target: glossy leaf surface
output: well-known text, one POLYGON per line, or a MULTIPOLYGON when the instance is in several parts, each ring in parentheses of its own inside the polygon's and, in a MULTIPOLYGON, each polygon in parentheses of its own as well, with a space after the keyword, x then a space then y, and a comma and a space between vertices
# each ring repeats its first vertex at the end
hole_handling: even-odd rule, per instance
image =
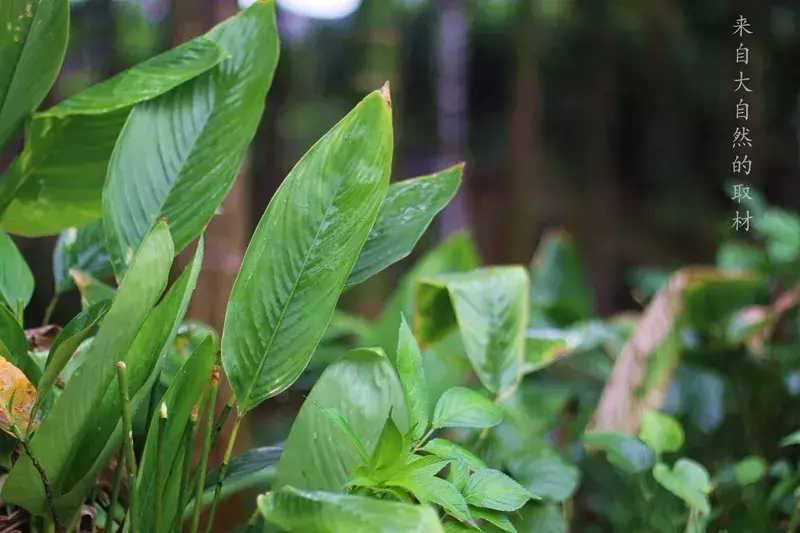
POLYGON ((0 33, 0 55, 3 59, 0 65, 0 150, 22 125, 23 121, 41 104, 57 77, 67 47, 69 20, 69 0, 4 0, 0 8, 0 19, 2 26, 0 33))
POLYGON ((35 114, 26 128, 24 150, 0 180, 0 198, 10 199, 7 209, 0 202, 0 224, 10 232, 28 236, 52 235, 71 227, 78 227, 101 217, 102 192, 110 157, 118 136, 133 106, 171 90, 212 68, 224 58, 225 51, 208 39, 198 38, 142 63, 106 81, 72 97, 44 112, 35 114))
POLYGON ((151 224, 164 215, 168 220, 177 252, 198 236, 228 192, 239 171, 243 157, 254 135, 264 109, 265 97, 278 62, 279 45, 273 2, 256 2, 250 7, 212 29, 204 39, 217 45, 230 55, 213 69, 162 95, 137 105, 130 114, 116 144, 108 166, 108 177, 103 190, 103 218, 109 255, 117 278, 125 271, 129 257, 136 250, 151 224))
POLYGON ((23 308, 27 305, 31 298, 34 286, 33 276, 26 262, 11 238, 0 229, 0 304, 4 304, 16 314, 19 308, 23 308))
POLYGON ((399 430, 404 433, 408 428, 408 416, 400 383, 391 364, 381 351, 361 349, 350 352, 342 359, 326 369, 308 396, 293 424, 278 466, 275 487, 291 486, 302 489, 340 491, 355 469, 364 462, 351 441, 323 410, 333 408, 340 412, 369 455, 373 452, 390 411, 399 430))
MULTIPOLYGON (((135 258, 131 272, 123 281, 119 292, 105 318, 101 328, 91 345, 87 357, 93 364, 83 364, 71 378, 50 414, 30 441, 30 447, 45 470, 55 490, 61 489, 73 456, 108 387, 115 375, 115 363, 122 359, 133 343, 139 330, 166 285, 173 254, 172 242, 166 224, 160 223, 153 230, 135 258)), ((37 470, 27 456, 23 456, 16 463, 9 474, 3 487, 3 498, 36 513, 43 513, 46 508, 44 491, 37 470)))
POLYGON ((222 342, 222 360, 241 409, 245 411, 288 388, 306 367, 330 320, 346 280, 374 222, 387 188, 392 156, 392 120, 387 95, 375 90, 311 148, 290 173, 272 199, 253 236, 232 291, 226 314, 222 342))
POLYGON ((528 302, 529 284, 527 273, 522 267, 490 267, 476 270, 470 273, 448 275, 422 280, 417 288, 414 327, 418 340, 424 345, 441 339, 454 328, 458 327, 469 358, 482 384, 493 393, 499 393, 515 385, 520 375, 525 345, 525 331, 528 321, 529 306, 528 302))
POLYGON ((344 531, 351 533, 443 533, 442 526, 434 509, 428 506, 385 501, 360 496, 296 490, 292 488, 285 488, 258 497, 258 506, 266 520, 289 532, 316 533, 336 533, 344 531))
POLYGON ((70 269, 76 269, 98 279, 104 278, 112 273, 110 261, 106 250, 104 233, 102 223, 99 219, 79 228, 70 228, 60 234, 55 247, 53 258, 53 269, 56 293, 60 294, 76 287, 74 279, 70 274, 70 269))
POLYGON ((463 163, 434 174, 390 184, 376 221, 347 280, 348 286, 360 283, 409 255, 436 215, 443 209, 456 193, 463 173, 463 163))

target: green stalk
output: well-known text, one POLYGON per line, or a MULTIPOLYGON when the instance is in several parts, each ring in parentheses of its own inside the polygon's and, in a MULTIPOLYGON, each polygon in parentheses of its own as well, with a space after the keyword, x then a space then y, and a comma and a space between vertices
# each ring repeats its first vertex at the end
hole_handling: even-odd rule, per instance
POLYGON ((122 407, 122 415, 124 435, 125 465, 127 476, 128 500, 128 517, 131 533, 138 533, 136 519, 137 515, 136 510, 136 485, 137 467, 134 449, 131 406, 126 371, 126 364, 122 361, 117 362, 117 375, 119 383, 122 407))
POLYGON ((214 430, 211 437, 212 441, 212 446, 215 442, 234 405, 236 400, 235 394, 232 394, 228 401, 224 407, 215 425, 214 430))
POLYGON ((48 325, 51 317, 59 300, 59 294, 55 294, 47 306, 44 314, 42 326, 48 325))
POLYGON ((255 528, 259 521, 261 517, 260 510, 257 506, 248 523, 246 531, 248 533, 255 531, 255 528))
POLYGON ((182 519, 183 513, 188 504, 190 493, 189 477, 190 477, 193 449, 199 414, 198 406, 194 405, 191 411, 189 423, 185 431, 184 438, 184 455, 183 468, 181 474, 179 504, 174 521, 179 531, 181 530, 182 519))
POLYGON ((214 494, 214 498, 212 502, 206 529, 206 533, 211 533, 216 512, 220 498, 222 488, 227 472, 228 467, 231 457, 236 437, 242 421, 244 417, 244 413, 238 412, 227 445, 225 453, 219 472, 214 494))
POLYGON ((106 530, 113 533, 114 519, 113 521, 114 509, 117 504, 121 487, 122 477, 125 465, 124 464, 124 457, 123 448, 119 449, 117 465, 115 471, 114 483, 107 512, 107 519, 106 530))
POLYGON ((156 445, 156 470, 155 474, 156 486, 155 517, 155 533, 164 533, 163 516, 164 489, 167 482, 166 477, 164 461, 164 455, 166 427, 168 416, 168 411, 166 403, 162 401, 159 411, 159 417, 157 426, 156 445))
POLYGON ((205 430, 202 453, 196 473, 195 486, 195 505, 192 518, 191 533, 198 533, 199 530, 201 506, 197 503, 201 501, 204 490, 205 480, 209 457, 212 445, 212 436, 214 424, 214 408, 219 387, 219 373, 220 369, 219 365, 215 365, 213 369, 207 411, 207 422, 205 426, 205 430))

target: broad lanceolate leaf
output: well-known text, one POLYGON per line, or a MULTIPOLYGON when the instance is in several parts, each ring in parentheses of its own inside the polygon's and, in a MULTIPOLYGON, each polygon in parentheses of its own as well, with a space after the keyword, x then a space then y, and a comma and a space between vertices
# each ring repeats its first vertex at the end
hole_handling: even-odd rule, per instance
MULTIPOLYGON (((283 446, 265 446, 251 449, 231 459, 227 471, 225 479, 225 485, 236 483, 243 479, 256 473, 268 470, 274 472, 275 468, 283 450, 283 446)), ((219 477, 219 469, 214 469, 207 474, 204 486, 206 491, 214 489, 219 477)))
POLYGON ((648 409, 643 412, 642 424, 639 435, 639 438, 647 444, 658 454, 677 451, 682 446, 684 439, 683 430, 677 420, 669 416, 653 410, 648 409))
POLYGON ((322 409, 334 408, 340 411, 369 454, 373 452, 390 409, 394 420, 401 432, 408 430, 408 417, 400 383, 390 363, 381 351, 360 349, 350 352, 341 360, 326 368, 308 396, 292 426, 277 472, 275 487, 292 486, 303 489, 340 491, 363 460, 346 435, 328 417, 322 409))
POLYGON ((515 479, 528 490, 531 494, 543 499, 561 502, 570 497, 578 487, 581 473, 579 469, 563 460, 557 453, 550 451, 545 453, 528 451, 519 454, 509 462, 508 469, 515 479))
POLYGON ((26 334, 10 310, 0 304, 0 356, 4 357, 8 362, 22 371, 33 384, 37 384, 41 376, 41 370, 32 357, 29 355, 26 334))
POLYGON ((369 462, 370 455, 366 450, 363 444, 357 434, 353 430, 349 423, 342 413, 336 408, 328 407, 330 408, 322 408, 322 411, 336 427, 338 427, 348 439, 358 453, 362 460, 365 464, 369 462))
POLYGON ((105 300, 112 300, 116 294, 116 290, 112 287, 75 268, 69 270, 69 274, 75 284, 78 288, 81 295, 81 302, 84 309, 105 300))
POLYGON ((115 273, 119 276, 125 271, 130 254, 136 250, 150 225, 160 217, 167 216, 177 251, 181 250, 198 236, 228 192, 239 171, 243 157, 254 135, 264 109, 265 97, 278 62, 279 44, 273 2, 256 2, 251 7, 212 29, 206 36, 231 55, 209 72, 165 94, 136 106, 131 113, 120 135, 109 163, 107 180, 103 192, 103 217, 109 254, 115 273))
POLYGON ((172 482, 167 485, 164 494, 167 501, 162 502, 162 509, 168 514, 162 518, 162 523, 170 525, 180 498, 180 485, 174 481, 180 481, 183 464, 183 435, 189 420, 192 407, 199 403, 201 395, 210 383, 211 374, 216 352, 213 337, 209 336, 198 346, 180 370, 165 394, 162 400, 167 405, 168 415, 165 427, 164 446, 157 450, 155 433, 158 429, 158 413, 154 413, 141 461, 136 484, 138 513, 136 522, 143 532, 153 530, 157 479, 155 475, 156 451, 161 456, 166 472, 172 482))
POLYGON ((751 290, 755 280, 749 275, 723 273, 711 268, 692 267, 678 270, 652 300, 639 320, 616 360, 610 377, 606 384, 590 425, 590 430, 602 432, 619 432, 633 435, 637 434, 645 408, 658 409, 663 402, 670 380, 679 360, 682 349, 681 327, 694 318, 706 314, 721 318, 732 313, 743 303, 742 294, 751 290), (691 299, 684 298, 691 292, 691 299))
MULTIPOLYGON (((166 285, 173 256, 172 242, 166 224, 160 222, 153 230, 136 256, 131 270, 123 281, 119 292, 90 348, 87 359, 91 364, 83 364, 71 378, 53 409, 30 441, 31 450, 45 470, 54 489, 60 492, 72 458, 109 385, 114 378, 116 361, 123 359, 152 308, 166 285)), ((3 487, 3 499, 17 504, 34 513, 44 513, 47 507, 39 474, 28 457, 23 456, 16 463, 9 474, 3 487)))
MULTIPOLYGON (((0 19, 2 26, 0 33, 0 55, 3 59, 0 65, 0 150, 22 125, 27 116, 39 106, 55 81, 65 54, 68 38, 69 16, 69 0, 4 0, 0 8, 0 19)), ((0 205, 5 197, 0 194, 0 205)))
POLYGON ((401 315, 412 318, 414 311, 414 293, 416 284, 419 279, 450 273, 471 271, 479 266, 478 254, 474 242, 466 233, 458 233, 445 240, 427 254, 403 277, 366 341, 366 345, 379 346, 383 348, 394 363, 396 359, 396 351, 398 344, 398 325, 401 315))
POLYGON ((21 371, 4 357, 0 356, 0 429, 10 435, 17 437, 24 435, 30 421, 37 398, 36 388, 21 371))
POLYGON ((392 156, 392 123, 388 95, 375 90, 311 148, 290 173, 272 199, 256 230, 233 288, 226 314, 222 343, 222 360, 241 409, 247 411, 263 400, 282 392, 298 378, 308 363, 331 318, 345 282, 374 222, 387 188, 392 156))
POLYGON ((542 322, 560 327, 568 326, 577 321, 588 319, 591 315, 592 305, 591 294, 574 240, 571 236, 563 231, 558 230, 544 233, 530 266, 531 286, 531 318, 536 322, 542 322))
MULTIPOLYGON (((204 244, 201 238, 192 261, 173 284, 161 301, 150 313, 123 359, 126 364, 133 412, 149 404, 152 386, 160 376, 164 361, 186 311, 202 265, 204 244)), ((57 503, 72 512, 79 506, 94 485, 97 475, 107 464, 114 451, 118 448, 122 438, 121 407, 118 381, 113 379, 100 404, 95 410, 78 447, 81 452, 74 457, 64 485, 71 489, 57 499, 57 503)))
POLYGON ((319 492, 303 491, 288 487, 258 497, 258 506, 265 519, 290 533, 337 533, 345 531, 349 533, 443 533, 442 526, 434 509, 426 505, 415 505, 374 499, 360 496, 319 492))
POLYGON ((513 266, 484 268, 467 274, 454 274, 423 280, 418 284, 414 327, 421 344, 425 345, 441 339, 457 325, 469 358, 477 375, 485 387, 495 394, 508 390, 517 383, 521 370, 529 308, 529 281, 525 268, 513 266))
POLYGON ((404 392, 409 413, 413 439, 417 440, 423 436, 428 429, 429 419, 429 405, 427 385, 421 353, 416 341, 404 317, 401 315, 400 327, 398 337, 398 341, 396 365, 404 392))
POLYGON ((420 471, 412 471, 411 475, 387 481, 385 485, 399 487, 412 493, 416 499, 422 503, 432 503, 438 505, 448 514, 462 522, 471 525, 475 524, 463 495, 459 491, 453 484, 432 474, 420 474, 420 471))
POLYGON ((502 409, 493 402, 475 391, 461 387, 455 387, 446 391, 437 402, 433 417, 432 424, 435 428, 457 427, 476 428, 485 428, 492 427, 502 422, 503 416, 502 409))
POLYGON ((0 198, 11 202, 6 206, 0 199, 0 224, 11 232, 29 236, 54 234, 71 227, 79 227, 100 217, 103 184, 106 178, 108 163, 117 138, 133 106, 171 90, 217 65, 225 56, 224 50, 206 38, 198 38, 142 63, 105 82, 76 95, 44 112, 35 114, 26 128, 24 150, 0 180, 0 198))
POLYGON ((690 459, 682 458, 677 461, 671 470, 665 463, 657 463, 653 469, 653 475, 657 482, 686 502, 690 506, 707 515, 710 511, 708 496, 712 489, 712 485, 707 471, 702 465, 690 459))
POLYGON ((347 280, 348 286, 360 283, 410 254, 414 247, 434 218, 446 205, 456 193, 463 173, 463 163, 435 174, 407 180, 390 185, 376 221, 360 254, 347 280))
POLYGON ((485 469, 473 473, 468 480, 463 493, 468 504, 478 507, 502 511, 515 511, 524 505, 532 496, 524 487, 500 471, 489 469, 485 469))
POLYGON ((96 279, 104 278, 112 273, 111 264, 105 247, 105 237, 101 220, 97 220, 79 228, 70 228, 60 234, 53 254, 53 269, 56 294, 60 294, 76 287, 75 282, 70 274, 70 269, 76 269, 87 274, 96 279))
POLYGON ((0 305, 4 304, 16 314, 27 305, 31 298, 34 286, 33 276, 27 264, 11 238, 0 229, 0 305))
POLYGON ((485 463, 471 452, 459 445, 448 440, 440 438, 435 438, 427 442, 421 449, 443 459, 455 459, 463 461, 467 465, 474 470, 478 470, 486 468, 485 463))
POLYGON ((383 429, 370 459, 369 464, 371 470, 377 470, 390 467, 400 460, 401 456, 405 450, 405 442, 402 433, 400 432, 390 415, 386 420, 383 429))
POLYGON ((45 368, 37 387, 40 398, 44 398, 74 353, 83 341, 91 334, 93 329, 111 308, 111 300, 104 300, 85 309, 70 321, 59 334, 53 343, 49 351, 45 368))
POLYGON ((471 508, 470 511, 473 517, 477 519, 480 519, 494 526, 501 531, 504 531, 510 533, 517 533, 517 530, 506 515, 497 511, 493 511, 477 508, 471 508))

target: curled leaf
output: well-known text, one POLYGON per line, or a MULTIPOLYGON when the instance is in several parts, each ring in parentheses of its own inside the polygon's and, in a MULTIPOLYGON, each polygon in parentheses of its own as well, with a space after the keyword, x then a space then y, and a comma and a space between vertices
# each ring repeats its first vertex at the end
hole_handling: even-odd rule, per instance
POLYGON ((34 405, 37 397, 35 388, 21 370, 20 370, 0 355, 0 430, 16 437, 28 427, 34 405))

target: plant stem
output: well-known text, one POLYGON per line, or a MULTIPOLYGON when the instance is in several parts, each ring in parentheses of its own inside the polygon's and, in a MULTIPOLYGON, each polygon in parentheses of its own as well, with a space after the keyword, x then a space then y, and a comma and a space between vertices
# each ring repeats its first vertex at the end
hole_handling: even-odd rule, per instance
MULTIPOLYGON (((234 405, 236 400, 235 394, 232 394, 228 401, 224 407, 217 420, 211 437, 212 445, 216 442, 216 440, 234 405)), ((214 405, 210 406, 213 410, 214 405)))
POLYGON ((46 307, 43 319, 42 326, 48 325, 52 315, 59 300, 59 294, 55 294, 51 300, 46 307))
POLYGON ((190 486, 189 482, 194 443, 199 415, 198 405, 192 407, 189 421, 184 436, 184 453, 183 468, 181 474, 179 503, 174 520, 178 530, 180 531, 182 522, 183 513, 188 503, 190 495, 190 486))
POLYGON ((432 428, 424 434, 419 441, 417 445, 413 448, 412 452, 416 452, 417 451, 424 446, 426 442, 432 435, 436 430, 438 428, 432 428))
POLYGON ((121 397, 123 428, 124 433, 125 467, 127 475, 128 503, 128 517, 131 533, 137 533, 136 515, 136 484, 137 468, 134 448, 132 422, 131 406, 126 371, 126 364, 122 361, 117 362, 117 373, 121 397))
POLYGON ((166 428, 168 413, 166 402, 162 402, 159 411, 159 417, 157 426, 156 445, 156 469, 155 476, 156 486, 155 515, 155 533, 164 533, 163 516, 164 489, 167 481, 166 477, 164 461, 164 455, 166 428))
POLYGON ((107 521, 105 529, 110 532, 113 532, 114 520, 113 522, 114 510, 118 501, 121 485, 123 473, 125 466, 123 450, 121 446, 118 456, 117 466, 115 472, 114 482, 107 513, 107 521))
POLYGON ((217 507, 220 499, 222 487, 226 476, 229 463, 231 458, 236 437, 242 421, 244 417, 244 413, 238 412, 228 442, 223 460, 219 470, 219 474, 216 485, 213 499, 210 510, 206 529, 206 533, 211 533, 216 512, 217 507))
POLYGON ((24 451, 31 461, 41 477, 45 492, 46 498, 52 517, 52 522, 47 522, 59 533, 60 533, 64 530, 59 520, 55 507, 54 498, 51 485, 44 469, 32 452, 26 441, 18 434, 17 438, 19 439, 24 451))
POLYGON ((259 521, 261 516, 260 511, 257 506, 254 512, 249 520, 246 532, 249 533, 256 530, 255 528, 259 521))
POLYGON ((214 408, 219 387, 219 365, 215 365, 212 372, 211 382, 207 410, 207 422, 204 429, 205 430, 202 453, 201 452, 200 462, 196 471, 195 486, 195 504, 193 512, 191 530, 192 533, 198 533, 201 508, 200 502, 203 494, 208 461, 212 445, 212 435, 214 427, 214 408))

